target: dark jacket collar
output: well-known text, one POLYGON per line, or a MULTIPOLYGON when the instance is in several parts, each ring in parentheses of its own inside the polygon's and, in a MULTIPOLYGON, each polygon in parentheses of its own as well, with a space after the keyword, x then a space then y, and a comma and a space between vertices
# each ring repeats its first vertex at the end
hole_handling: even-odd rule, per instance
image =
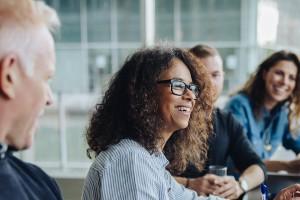
POLYGON ((0 160, 5 158, 5 157, 8 147, 5 143, 1 143, 0 141, 0 160))

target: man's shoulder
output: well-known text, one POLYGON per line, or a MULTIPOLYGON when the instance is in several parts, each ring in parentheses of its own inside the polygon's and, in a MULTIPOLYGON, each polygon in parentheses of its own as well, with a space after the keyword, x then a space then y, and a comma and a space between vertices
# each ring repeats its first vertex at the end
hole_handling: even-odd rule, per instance
POLYGON ((13 156, 10 156, 11 161, 16 164, 22 169, 27 172, 27 174, 37 175, 43 177, 49 177, 41 168, 36 165, 32 163, 26 162, 12 155, 13 156))
POLYGON ((231 124, 232 123, 238 123, 236 119, 234 118, 232 113, 230 111, 226 110, 222 110, 218 108, 215 111, 215 116, 216 120, 220 121, 226 125, 227 126, 231 124))
POLYGON ((51 186, 55 185, 56 188, 56 183, 54 179, 51 177, 43 170, 38 166, 32 163, 26 162, 14 156, 11 157, 12 162, 13 162, 19 166, 17 167, 21 170, 18 172, 30 177, 38 182, 44 182, 48 185, 52 185, 51 186))
POLYGON ((239 121, 236 119, 235 118, 232 113, 226 110, 222 110, 218 109, 217 111, 216 109, 216 119, 215 119, 218 126, 216 127, 217 131, 216 129, 217 134, 221 134, 217 132, 219 132, 223 133, 222 135, 226 134, 227 135, 231 137, 235 136, 237 134, 241 134, 243 130, 243 129, 239 121))
MULTIPOLYGON (((25 197, 31 199, 36 199, 32 197, 34 196, 40 198, 48 195, 48 199, 61 199, 60 191, 54 179, 49 176, 39 167, 33 164, 24 161, 16 157, 11 154, 9 154, 2 163, 4 167, 0 171, 0 179, 6 176, 6 180, 5 184, 1 184, 0 180, 0 188, 4 188, 11 189, 10 191, 5 194, 0 194, 0 200, 4 196, 11 194, 11 191, 16 192, 13 194, 25 199, 25 197), (25 183, 28 187, 24 188, 25 183)), ((13 197, 10 199, 14 199, 13 197)))

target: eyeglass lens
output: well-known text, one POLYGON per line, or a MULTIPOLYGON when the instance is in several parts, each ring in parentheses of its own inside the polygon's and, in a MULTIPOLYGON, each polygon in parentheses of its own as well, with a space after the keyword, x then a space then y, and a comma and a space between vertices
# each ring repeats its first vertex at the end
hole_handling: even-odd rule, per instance
POLYGON ((192 91, 195 96, 195 99, 198 95, 199 91, 198 86, 197 86, 193 84, 188 84, 188 85, 182 81, 178 80, 172 80, 171 83, 171 88, 173 93, 177 95, 182 95, 186 93, 186 89, 188 89, 192 91))

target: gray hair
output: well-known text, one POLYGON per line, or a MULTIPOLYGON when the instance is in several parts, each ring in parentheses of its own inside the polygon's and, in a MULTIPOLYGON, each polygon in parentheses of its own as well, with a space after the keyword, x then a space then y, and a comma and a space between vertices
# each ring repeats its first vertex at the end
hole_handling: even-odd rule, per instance
POLYGON ((37 49, 38 43, 35 38, 37 30, 45 28, 50 32, 53 33, 59 28, 60 22, 57 14, 55 10, 51 8, 41 1, 25 0, 0 0, 0 61, 6 54, 13 53, 17 55, 22 67, 24 67, 25 71, 30 75, 33 67, 33 63, 37 49))

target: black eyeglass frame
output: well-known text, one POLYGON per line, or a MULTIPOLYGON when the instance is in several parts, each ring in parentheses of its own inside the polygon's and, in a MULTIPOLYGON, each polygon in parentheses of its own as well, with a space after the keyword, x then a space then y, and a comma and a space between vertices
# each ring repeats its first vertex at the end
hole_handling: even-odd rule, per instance
POLYGON ((172 94, 177 95, 175 96, 180 96, 184 95, 187 91, 188 88, 193 93, 195 97, 194 100, 196 100, 197 99, 200 92, 200 87, 197 85, 192 83, 188 84, 187 84, 183 81, 179 79, 170 79, 166 80, 160 80, 156 82, 159 84, 170 84, 171 88, 170 86, 172 94), (174 83, 175 83, 178 82, 183 83, 185 87, 182 93, 183 94, 181 94, 174 92, 175 88, 174 90, 174 83), (195 87, 195 89, 191 88, 194 87, 195 87))

